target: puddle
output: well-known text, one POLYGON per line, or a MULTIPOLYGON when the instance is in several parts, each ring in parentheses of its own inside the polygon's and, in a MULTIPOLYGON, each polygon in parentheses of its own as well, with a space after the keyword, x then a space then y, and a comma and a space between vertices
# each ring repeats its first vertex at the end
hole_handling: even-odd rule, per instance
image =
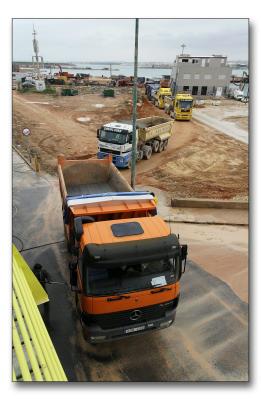
POLYGON ((87 117, 81 117, 77 118, 77 121, 82 122, 87 122, 91 120, 91 118, 87 117))

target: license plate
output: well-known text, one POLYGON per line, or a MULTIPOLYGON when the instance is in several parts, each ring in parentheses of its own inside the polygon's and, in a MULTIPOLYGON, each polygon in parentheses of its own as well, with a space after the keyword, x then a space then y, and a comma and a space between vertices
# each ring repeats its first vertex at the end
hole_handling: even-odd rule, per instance
POLYGON ((125 330, 126 335, 128 333, 140 331, 145 329, 145 325, 143 326, 132 328, 125 330))

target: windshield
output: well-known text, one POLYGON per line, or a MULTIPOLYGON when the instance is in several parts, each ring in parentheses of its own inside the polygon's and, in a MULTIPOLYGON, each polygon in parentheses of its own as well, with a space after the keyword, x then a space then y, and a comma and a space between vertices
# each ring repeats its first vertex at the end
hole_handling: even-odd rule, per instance
POLYGON ((165 285, 173 283, 176 281, 179 274, 179 259, 177 256, 176 258, 151 261, 147 263, 125 265, 121 265, 116 268, 90 267, 89 265, 86 269, 86 281, 85 285, 88 294, 92 294, 101 295, 125 292, 150 288, 157 287, 157 280, 161 281, 161 285, 165 285))
POLYGON ((185 109, 188 110, 192 107, 192 101, 190 100, 180 100, 179 103, 179 108, 185 109))
POLYGON ((100 130, 100 140, 106 142, 117 144, 123 144, 127 143, 129 135, 125 133, 117 132, 106 130, 100 130))

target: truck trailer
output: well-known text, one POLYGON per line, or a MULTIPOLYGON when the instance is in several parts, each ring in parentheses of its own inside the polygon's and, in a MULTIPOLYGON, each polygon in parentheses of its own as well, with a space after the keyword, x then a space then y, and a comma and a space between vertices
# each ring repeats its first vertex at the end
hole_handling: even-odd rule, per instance
POLYGON ((94 159, 82 160, 67 160, 62 156, 58 156, 58 171, 63 213, 64 231, 71 258, 69 265, 71 290, 75 293, 76 306, 82 326, 84 338, 91 343, 98 343, 169 327, 174 322, 180 295, 180 279, 185 269, 187 246, 180 244, 177 236, 170 231, 170 227, 157 213, 155 197, 153 193, 144 191, 137 192, 132 189, 111 161, 111 157, 101 160, 94 159))
MULTIPOLYGON (((120 122, 114 122, 103 125, 97 132, 98 144, 98 151, 97 155, 98 159, 102 159, 111 154, 113 159, 113 163, 119 168, 130 168, 131 164, 132 142, 132 121, 122 121, 120 122)), ((168 141, 172 133, 173 122, 168 118, 154 116, 152 117, 142 118, 137 120, 136 124, 137 128, 136 132, 137 138, 137 152, 136 157, 137 161, 150 159, 152 154, 155 153, 164 151, 168 145, 168 141)))

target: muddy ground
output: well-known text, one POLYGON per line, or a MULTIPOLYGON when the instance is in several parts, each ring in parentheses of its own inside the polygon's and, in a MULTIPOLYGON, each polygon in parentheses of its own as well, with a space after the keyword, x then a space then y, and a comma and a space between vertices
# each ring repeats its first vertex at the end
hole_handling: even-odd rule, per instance
MULTIPOLYGON (((193 120, 189 122, 175 121, 172 138, 166 151, 159 154, 154 154, 150 161, 143 160, 137 164, 137 183, 156 187, 167 192, 169 196, 227 199, 246 199, 248 194, 248 146, 222 134, 217 135, 214 129, 193 120)), ((117 88, 115 98, 105 98, 101 95, 102 89, 94 90, 92 94, 83 94, 72 97, 53 96, 44 94, 22 94, 15 92, 13 96, 13 142, 25 156, 26 142, 21 134, 23 127, 29 127, 32 133, 30 137, 30 146, 40 152, 42 169, 50 173, 56 173, 56 158, 59 153, 63 153, 67 157, 78 157, 87 158, 95 156, 97 149, 96 131, 102 124, 131 117, 132 108, 131 103, 132 93, 130 88, 117 88)), ((167 116, 166 114, 149 103, 141 93, 138 108, 138 117, 157 115, 167 116)), ((131 172, 126 170, 122 172, 128 180, 131 172)), ((233 102, 231 110, 237 107, 238 102, 233 102)), ((218 107, 213 108, 213 113, 218 107)))

